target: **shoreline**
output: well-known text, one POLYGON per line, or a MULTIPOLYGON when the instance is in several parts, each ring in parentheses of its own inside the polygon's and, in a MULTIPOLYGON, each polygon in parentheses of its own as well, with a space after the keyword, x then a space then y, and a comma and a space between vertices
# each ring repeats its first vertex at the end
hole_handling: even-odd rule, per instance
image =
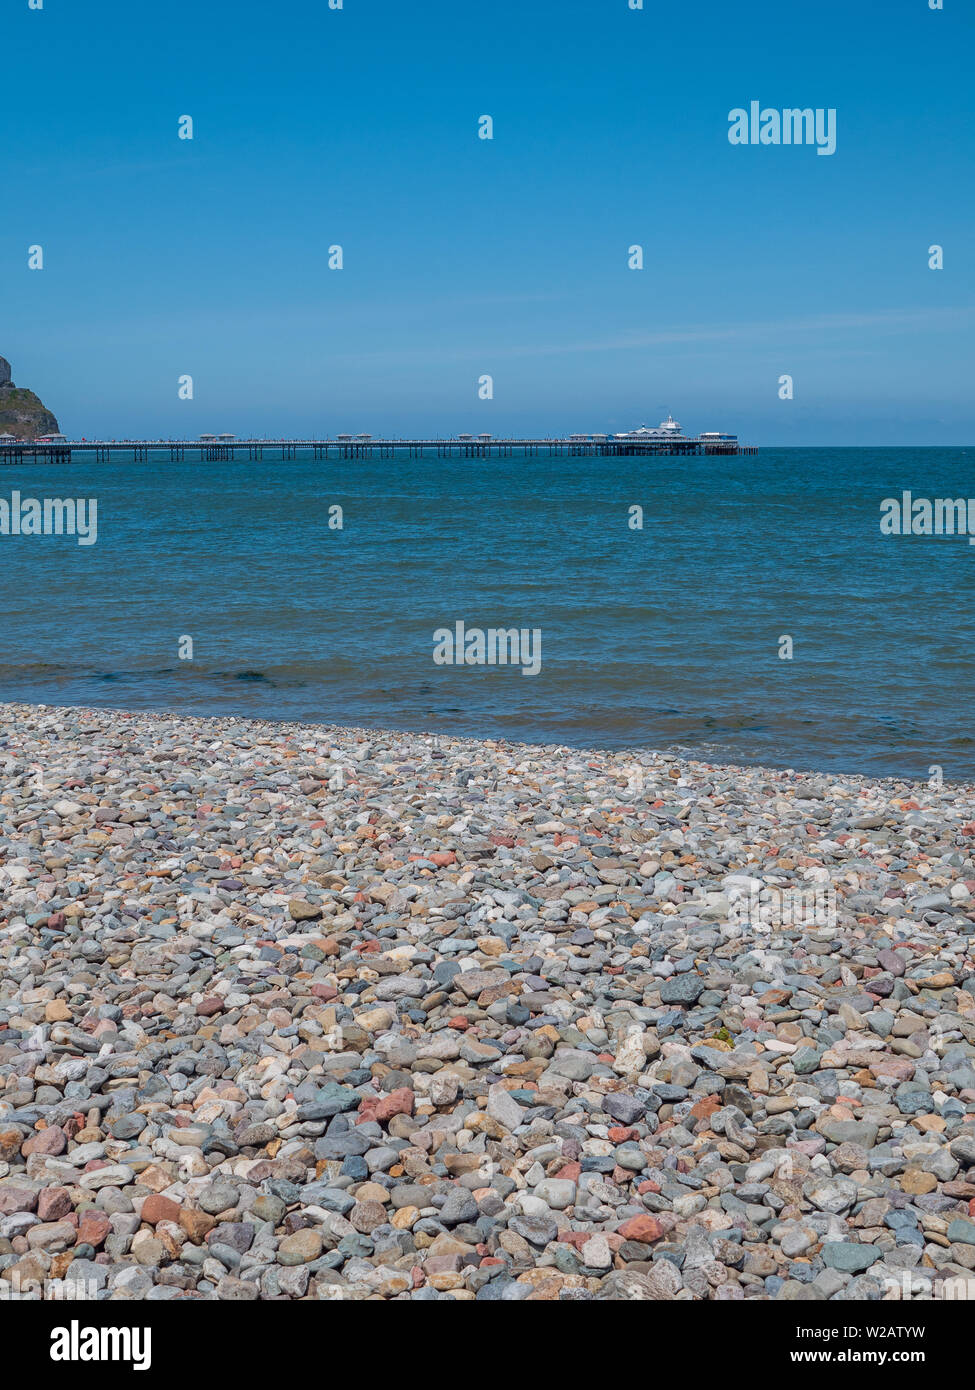
MULTIPOLYGON (((65 705, 29 700, 0 700, 0 726, 8 712, 60 714, 177 723, 198 726, 205 733, 208 725, 222 726, 245 725, 265 731, 317 735, 327 740, 328 736, 369 742, 414 739, 438 747, 484 747, 537 758, 602 758, 623 766, 641 761, 673 763, 702 774, 780 779, 784 777, 818 782, 833 781, 919 794, 931 792, 930 778, 817 767, 806 768, 762 762, 745 762, 705 756, 706 749, 676 743, 665 747, 635 743, 620 747, 535 741, 497 736, 450 734, 427 729, 392 728, 386 725, 361 725, 274 718, 263 718, 243 713, 193 713, 177 708, 78 704, 65 705)), ((968 780, 944 779, 941 786, 975 794, 975 778, 968 780)))
POLYGON ((101 1298, 547 1300, 769 1300, 941 1296, 975 1272, 975 791, 971 786, 719 764, 651 750, 608 751, 228 717, 1 703, 0 736, 0 1281, 39 1287, 62 1279, 101 1298))

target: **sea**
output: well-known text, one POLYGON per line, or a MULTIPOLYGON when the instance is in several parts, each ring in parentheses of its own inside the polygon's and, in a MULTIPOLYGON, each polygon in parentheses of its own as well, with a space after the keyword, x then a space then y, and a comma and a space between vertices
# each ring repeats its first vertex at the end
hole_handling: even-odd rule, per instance
POLYGON ((597 749, 674 749, 724 763, 954 781, 975 780, 975 548, 965 535, 884 535, 880 525, 886 498, 966 498, 974 491, 975 448, 763 448, 755 455, 680 458, 525 456, 499 458, 289 459, 267 446, 261 460, 171 462, 167 456, 0 466, 0 497, 96 499, 97 541, 86 546, 70 535, 0 535, 0 700, 158 710, 425 732, 597 749), (537 632, 541 666, 436 663, 436 632, 471 628, 537 632))

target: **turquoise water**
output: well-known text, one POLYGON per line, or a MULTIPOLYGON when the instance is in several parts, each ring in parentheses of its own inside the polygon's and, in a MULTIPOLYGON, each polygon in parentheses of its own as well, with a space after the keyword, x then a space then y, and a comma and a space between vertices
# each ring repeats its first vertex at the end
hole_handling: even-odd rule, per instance
POLYGON ((171 462, 9 466, 0 468, 0 497, 96 497, 99 540, 86 548, 67 536, 0 536, 0 698, 355 724, 588 746, 678 746, 729 761, 921 777, 936 763, 950 780, 975 778, 972 717, 975 550, 964 537, 883 537, 879 530, 880 501, 906 490, 931 498, 975 495, 975 449, 770 449, 738 458, 298 461, 171 462), (470 626, 541 629, 542 667, 534 678, 515 667, 436 666, 433 631, 460 620, 470 626), (343 530, 329 529, 329 506, 343 507, 343 530), (644 507, 643 530, 627 525, 633 504, 644 507), (180 637, 193 637, 193 660, 179 660, 180 637), (793 638, 793 660, 778 657, 783 635, 793 638))

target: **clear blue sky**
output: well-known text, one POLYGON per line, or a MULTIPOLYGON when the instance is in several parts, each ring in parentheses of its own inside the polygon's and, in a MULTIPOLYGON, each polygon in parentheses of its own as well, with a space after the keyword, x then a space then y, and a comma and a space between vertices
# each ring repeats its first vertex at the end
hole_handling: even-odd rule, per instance
POLYGON ((12 361, 15 382, 36 388, 70 435, 392 432, 608 430, 656 423, 669 408, 688 430, 726 429, 763 444, 975 442, 972 5, 954 0, 932 13, 927 0, 649 1, 641 13, 622 0, 349 0, 336 12, 322 0, 84 0, 47 0, 39 13, 16 0, 0 7, 0 122, 4 144, 0 246, 0 352, 12 361), (810 147, 734 147, 728 141, 728 112, 755 99, 767 107, 836 107, 837 153, 825 158, 810 147), (193 374, 195 401, 176 399, 180 374, 193 374), (494 401, 476 399, 479 374, 494 376, 494 401), (44 245, 45 270, 27 270, 29 245, 44 245), (344 246, 345 269, 327 270, 329 244, 344 246), (630 244, 644 245, 646 269, 627 269, 630 244), (928 270, 929 244, 944 245, 945 269, 928 270), (195 140, 177 140, 178 117, 193 115, 195 140), (481 114, 494 117, 494 141, 476 139, 481 114), (795 378, 795 400, 778 400, 780 374, 795 378))

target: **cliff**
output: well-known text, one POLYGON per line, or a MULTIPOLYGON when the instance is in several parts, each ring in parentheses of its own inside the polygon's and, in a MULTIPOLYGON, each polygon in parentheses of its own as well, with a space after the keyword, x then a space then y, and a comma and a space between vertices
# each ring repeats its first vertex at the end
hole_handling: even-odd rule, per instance
POLYGON ((30 390, 16 387, 12 382, 10 364, 0 356, 0 435, 9 433, 20 439, 35 440, 38 436, 60 432, 56 418, 43 404, 36 394, 30 390))

